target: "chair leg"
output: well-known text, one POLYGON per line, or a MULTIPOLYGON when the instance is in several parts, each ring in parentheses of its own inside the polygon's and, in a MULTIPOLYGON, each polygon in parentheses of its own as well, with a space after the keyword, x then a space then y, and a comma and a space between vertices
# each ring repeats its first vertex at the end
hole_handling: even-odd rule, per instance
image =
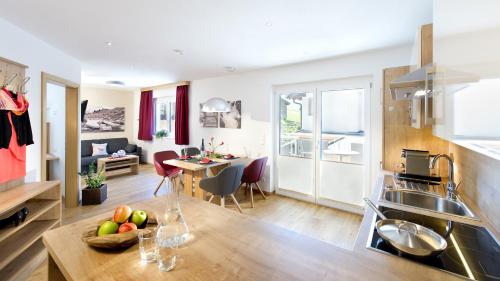
POLYGON ((221 207, 225 207, 225 198, 226 197, 222 196, 221 197, 220 203, 221 207))
POLYGON ((255 184, 260 192, 264 199, 266 199, 266 197, 264 193, 261 189, 259 185, 257 184, 259 183, 255 183, 255 184))
POLYGON ((157 193, 161 187, 165 180, 165 178, 164 176, 161 182, 160 182, 156 189, 154 193, 154 195, 155 197, 157 193))
POLYGON ((234 195, 235 194, 230 194, 230 196, 236 205, 240 213, 242 213, 242 210, 239 204, 234 195))
POLYGON ((254 208, 254 202, 253 193, 253 189, 252 184, 249 184, 250 193, 251 203, 251 208, 254 208))
POLYGON ((248 190, 248 183, 245 183, 245 188, 244 186, 245 190, 245 196, 247 196, 248 190))
POLYGON ((213 201, 214 195, 212 194, 209 199, 208 202, 209 203, 211 203, 212 199, 213 201))

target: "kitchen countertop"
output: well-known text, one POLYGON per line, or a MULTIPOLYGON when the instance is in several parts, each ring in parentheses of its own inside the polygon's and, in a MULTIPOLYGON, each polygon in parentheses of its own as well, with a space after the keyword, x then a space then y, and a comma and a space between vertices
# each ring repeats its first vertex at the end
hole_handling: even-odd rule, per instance
MULTIPOLYGON (((434 276, 448 280, 464 280, 451 274, 423 265, 402 258, 381 253, 368 249, 367 244, 370 231, 373 226, 374 212, 370 208, 366 208, 362 222, 355 242, 353 251, 365 257, 370 257, 385 261, 389 265, 401 268, 411 268, 418 274, 422 276, 426 274, 431 274, 434 276)), ((494 230, 489 222, 476 206, 467 198, 462 196, 462 198, 471 210, 480 218, 480 221, 473 224, 485 227, 498 239, 498 233, 494 230)), ((378 206, 378 202, 380 193, 383 187, 384 179, 384 175, 392 174, 392 172, 384 171, 375 183, 370 199, 378 206)), ((431 211, 428 215, 432 216, 431 211)))
MULTIPOLYGON (((407 280, 462 280, 448 274, 400 259, 385 255, 356 250, 352 251, 339 248, 335 246, 235 212, 200 200, 182 196, 183 213, 194 239, 179 250, 179 264, 171 273, 160 272, 155 264, 140 264, 137 245, 120 252, 112 252, 98 251, 89 247, 81 241, 82 232, 100 220, 111 216, 110 212, 46 232, 43 239, 49 254, 49 275, 63 277, 69 280, 156 280, 163 278, 179 280, 407 280)), ((160 197, 132 205, 134 209, 162 211, 164 206, 164 198, 160 197)))

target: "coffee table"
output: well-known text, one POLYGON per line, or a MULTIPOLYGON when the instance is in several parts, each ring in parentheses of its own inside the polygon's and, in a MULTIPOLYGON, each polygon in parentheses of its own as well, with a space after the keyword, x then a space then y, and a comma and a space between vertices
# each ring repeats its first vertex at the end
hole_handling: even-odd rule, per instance
POLYGON ((123 157, 115 158, 108 157, 104 158, 99 158, 97 161, 97 170, 100 171, 102 170, 106 176, 106 177, 110 177, 127 174, 138 174, 139 161, 139 157, 135 155, 128 155, 123 157))

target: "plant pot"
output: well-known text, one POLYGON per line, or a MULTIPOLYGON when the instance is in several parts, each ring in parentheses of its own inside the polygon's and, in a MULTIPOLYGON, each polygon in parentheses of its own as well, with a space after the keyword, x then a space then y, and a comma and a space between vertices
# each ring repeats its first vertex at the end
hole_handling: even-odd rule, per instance
POLYGON ((82 205, 95 205, 100 204, 106 200, 107 198, 107 184, 104 184, 100 186, 102 187, 96 188, 90 188, 86 187, 86 188, 82 190, 82 205))

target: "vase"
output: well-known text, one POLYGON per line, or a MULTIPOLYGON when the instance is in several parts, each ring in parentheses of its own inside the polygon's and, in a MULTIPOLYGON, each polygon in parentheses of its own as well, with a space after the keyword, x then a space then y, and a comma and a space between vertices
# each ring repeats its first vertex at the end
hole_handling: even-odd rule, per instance
POLYGON ((169 182, 165 182, 167 192, 165 205, 165 209, 162 215, 158 216, 157 242, 161 245, 170 243, 175 240, 179 245, 185 243, 190 237, 189 229, 182 213, 179 198, 179 191, 174 185, 169 182))

